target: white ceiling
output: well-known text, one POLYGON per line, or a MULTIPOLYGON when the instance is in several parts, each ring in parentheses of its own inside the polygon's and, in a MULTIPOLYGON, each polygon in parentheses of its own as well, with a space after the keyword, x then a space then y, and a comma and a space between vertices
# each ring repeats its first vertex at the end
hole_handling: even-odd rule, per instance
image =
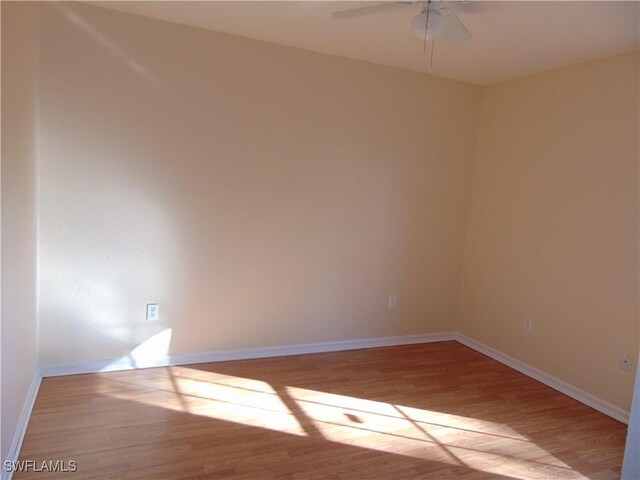
MULTIPOLYGON (((436 41, 432 74, 479 84, 491 83, 580 62, 640 49, 640 1, 483 1, 466 2, 448 1, 445 5, 455 10, 472 34, 473 40, 459 46, 450 46, 441 41, 436 41)), ((411 33, 410 24, 412 17, 420 13, 420 6, 415 6, 346 20, 331 18, 334 11, 374 4, 379 2, 308 1, 99 1, 89 3, 107 8, 241 36, 425 73, 427 64, 422 42, 411 33)))

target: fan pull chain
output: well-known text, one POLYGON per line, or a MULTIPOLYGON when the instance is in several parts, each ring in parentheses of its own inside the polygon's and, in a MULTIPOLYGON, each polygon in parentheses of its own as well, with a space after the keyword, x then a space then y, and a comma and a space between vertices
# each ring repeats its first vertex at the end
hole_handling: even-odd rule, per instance
POLYGON ((426 51, 427 39, 429 20, 430 8, 430 4, 431 0, 427 0, 426 13, 425 30, 425 34, 423 46, 423 55, 426 55, 426 51))
MULTIPOLYGON (((426 51, 428 31, 430 10, 430 6, 431 0, 427 0, 426 15, 425 33, 423 47, 423 55, 426 55, 426 51)), ((433 69, 433 59, 435 44, 435 38, 431 42, 431 47, 428 65, 427 70, 428 68, 428 73, 432 73, 433 69)))
POLYGON ((435 38, 432 42, 430 56, 429 64, 428 68, 428 72, 431 73, 433 72, 433 61, 435 45, 435 38))

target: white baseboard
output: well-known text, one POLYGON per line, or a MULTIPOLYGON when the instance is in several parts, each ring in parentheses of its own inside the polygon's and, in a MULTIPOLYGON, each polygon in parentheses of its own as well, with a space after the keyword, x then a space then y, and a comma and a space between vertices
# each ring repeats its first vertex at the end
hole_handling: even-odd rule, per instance
POLYGON ((623 423, 628 424, 630 415, 629 412, 553 376, 535 368, 519 360, 460 333, 455 333, 455 340, 532 378, 570 397, 623 423))
POLYGON ((43 377, 126 370, 140 368, 203 363, 284 356, 314 353, 329 352, 391 346, 448 341, 454 340, 456 335, 454 331, 441 333, 422 334, 327 342, 267 347, 205 352, 189 354, 170 355, 141 364, 127 357, 114 361, 105 361, 81 363, 56 364, 42 365, 40 370, 43 377))
POLYGON ((37 369, 33 377, 26 396, 25 400, 8 453, 6 459, 3 460, 0 476, 1 480, 9 480, 13 477, 13 472, 7 472, 4 467, 4 461, 14 462, 18 460, 22 444, 31 414, 38 392, 42 378, 40 373, 37 369))

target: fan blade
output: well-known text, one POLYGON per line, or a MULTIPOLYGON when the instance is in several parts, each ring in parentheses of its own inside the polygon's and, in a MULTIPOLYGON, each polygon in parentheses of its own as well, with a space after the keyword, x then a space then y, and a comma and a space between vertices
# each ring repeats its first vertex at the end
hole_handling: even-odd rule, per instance
POLYGON ((401 1, 399 2, 393 2, 383 3, 341 11, 335 12, 331 15, 335 18, 345 19, 376 13, 392 10, 400 8, 405 8, 413 5, 419 2, 407 1, 401 1))
POLYGON ((475 13, 484 13, 490 11, 493 7, 494 3, 480 0, 457 0, 457 5, 459 5, 460 11, 466 14, 475 13))
POLYGON ((443 8, 439 10, 446 20, 446 24, 442 33, 441 36, 446 42, 453 45, 457 45, 468 41, 472 38, 471 34, 457 16, 454 11, 448 8, 443 8))

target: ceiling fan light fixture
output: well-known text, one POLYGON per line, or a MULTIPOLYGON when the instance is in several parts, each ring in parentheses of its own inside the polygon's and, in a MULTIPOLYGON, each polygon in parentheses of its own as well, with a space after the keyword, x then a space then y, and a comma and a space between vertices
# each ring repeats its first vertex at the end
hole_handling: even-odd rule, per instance
POLYGON ((442 14, 436 10, 431 10, 428 14, 428 27, 427 24, 427 13, 426 11, 413 18, 412 23, 412 30, 415 35, 423 41, 425 37, 425 28, 427 35, 427 40, 434 39, 441 35, 444 30, 446 22, 442 14))

